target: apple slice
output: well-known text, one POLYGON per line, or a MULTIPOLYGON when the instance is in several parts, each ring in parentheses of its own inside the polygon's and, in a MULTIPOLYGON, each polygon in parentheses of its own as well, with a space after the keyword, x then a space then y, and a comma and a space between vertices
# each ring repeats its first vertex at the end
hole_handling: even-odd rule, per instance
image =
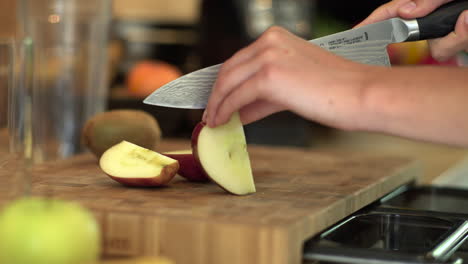
POLYGON ((205 172, 202 169, 199 164, 195 159, 190 148, 189 150, 184 150, 174 151, 162 153, 164 155, 173 159, 178 160, 180 167, 177 173, 178 174, 183 177, 190 181, 197 182, 204 182, 209 181, 209 179, 205 172))
POLYGON ((153 151, 134 144, 127 141, 123 141, 113 146, 103 153, 99 162, 101 169, 112 179, 122 184, 130 186, 139 186, 144 187, 159 186, 167 184, 176 174, 179 168, 179 164, 178 161, 153 151))
POLYGON ((198 123, 192 134, 192 147, 194 156, 208 177, 228 192, 238 195, 244 195, 256 192, 251 167, 243 127, 238 113, 234 113, 228 123, 214 128, 210 128, 203 122, 198 123))

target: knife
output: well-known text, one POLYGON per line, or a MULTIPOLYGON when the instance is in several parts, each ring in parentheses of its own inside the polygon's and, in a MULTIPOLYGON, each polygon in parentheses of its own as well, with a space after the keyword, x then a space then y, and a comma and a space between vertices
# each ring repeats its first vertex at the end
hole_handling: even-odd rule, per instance
MULTIPOLYGON (((388 44, 437 38, 442 37, 453 31, 458 18, 463 11, 468 9, 468 0, 456 0, 444 5, 425 17, 411 20, 406 20, 399 18, 394 18, 376 23, 345 31, 312 40, 310 42, 347 59, 366 64, 390 66, 390 62, 386 48, 388 44)), ((145 104, 176 108, 197 109, 205 108, 221 64, 217 64, 185 75, 159 88, 144 100, 145 104)))

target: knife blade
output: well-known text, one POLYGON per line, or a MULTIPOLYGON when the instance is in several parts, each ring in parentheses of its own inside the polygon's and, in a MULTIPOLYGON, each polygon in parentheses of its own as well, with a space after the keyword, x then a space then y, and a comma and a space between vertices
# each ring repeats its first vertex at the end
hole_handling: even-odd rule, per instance
MULTIPOLYGON (((425 17, 411 20, 406 20, 399 18, 394 18, 368 25, 308 41, 335 54, 360 63, 375 65, 390 66, 390 62, 386 48, 388 44, 437 38, 442 37, 453 31, 454 27, 461 12, 468 9, 468 0, 457 0, 444 5, 425 17)), ((159 88, 144 100, 145 104, 167 107, 193 109, 201 109, 205 108, 213 86, 220 68, 222 64, 218 64, 185 75, 159 88)))

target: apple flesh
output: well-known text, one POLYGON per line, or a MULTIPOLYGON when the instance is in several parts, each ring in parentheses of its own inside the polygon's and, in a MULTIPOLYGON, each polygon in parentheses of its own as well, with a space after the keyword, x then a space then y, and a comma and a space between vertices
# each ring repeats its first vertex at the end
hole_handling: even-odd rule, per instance
POLYGON ((120 183, 128 186, 145 187, 160 186, 169 183, 176 174, 179 168, 179 164, 177 160, 170 158, 156 152, 126 141, 122 142, 108 149, 101 157, 99 163, 102 170, 112 179, 120 183))
POLYGON ((96 263, 100 255, 101 237, 98 223, 90 212, 76 203, 55 199, 36 197, 17 199, 9 203, 0 213, 0 264, 23 264, 27 263, 42 264, 73 264, 96 263))
POLYGON ((221 126, 214 128, 210 128, 203 122, 198 123, 192 134, 192 148, 194 156, 208 177, 228 192, 238 195, 244 195, 252 193, 256 191, 251 168, 243 127, 238 113, 235 113, 227 123, 221 126))
POLYGON ((183 177, 190 181, 195 182, 204 182, 209 181, 208 177, 194 157, 191 149, 187 150, 183 150, 168 152, 162 154, 178 161, 180 167, 177 173, 178 174, 183 177))

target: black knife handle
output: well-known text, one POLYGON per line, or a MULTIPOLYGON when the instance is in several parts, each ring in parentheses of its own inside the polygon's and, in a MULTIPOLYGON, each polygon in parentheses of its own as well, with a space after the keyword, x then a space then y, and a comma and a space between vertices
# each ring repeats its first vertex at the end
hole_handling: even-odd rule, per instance
POLYGON ((440 7, 430 14, 424 17, 417 19, 420 34, 419 39, 423 40, 437 38, 442 37, 447 35, 454 30, 456 24, 459 16, 464 10, 468 10, 468 0, 455 0, 444 5, 440 7))

